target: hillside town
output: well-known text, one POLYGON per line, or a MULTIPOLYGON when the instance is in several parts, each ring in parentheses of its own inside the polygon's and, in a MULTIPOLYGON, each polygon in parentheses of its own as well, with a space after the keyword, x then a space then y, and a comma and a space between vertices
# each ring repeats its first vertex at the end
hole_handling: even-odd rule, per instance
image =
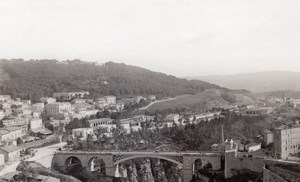
MULTIPOLYGON (((239 117, 267 117, 272 118, 264 123, 266 129, 259 135, 249 138, 229 138, 224 131, 226 124, 219 125, 217 129, 220 134, 218 141, 210 146, 211 151, 219 152, 226 157, 224 178, 234 177, 234 172, 225 169, 246 170, 257 172, 263 172, 263 179, 274 178, 282 181, 299 179, 293 170, 289 176, 285 168, 281 169, 276 162, 280 161, 281 165, 300 163, 300 133, 299 114, 300 102, 296 99, 283 97, 279 98, 261 98, 256 102, 250 105, 233 105, 222 108, 217 107, 205 112, 186 111, 160 114, 154 113, 140 112, 139 108, 148 106, 153 102, 158 102, 155 95, 143 96, 138 96, 127 98, 118 98, 112 95, 91 99, 88 92, 65 92, 63 93, 54 93, 52 97, 42 97, 39 102, 33 103, 29 100, 23 100, 6 95, 0 95, 0 117, 1 121, 0 136, 1 145, 0 150, 0 166, 4 168, 14 162, 34 157, 39 147, 61 143, 65 143, 58 151, 92 150, 104 151, 109 150, 134 151, 151 150, 155 152, 175 151, 179 152, 182 149, 177 149, 168 144, 167 140, 157 144, 157 141, 152 143, 151 138, 142 138, 149 131, 164 131, 168 128, 189 127, 217 121, 230 115, 235 115, 239 117), (119 143, 116 137, 127 136, 137 136, 132 142, 125 145, 126 141, 119 143), (94 150, 91 145, 98 145, 96 141, 102 141, 101 147, 97 146, 94 150), (239 158, 249 162, 239 163, 239 158), (233 150, 234 156, 228 157, 233 150), (90 146, 83 147, 84 142, 90 146), (88 144, 95 141, 95 144, 88 144), (265 160, 265 162, 255 160, 265 160)), ((204 171, 200 165, 199 172, 193 177, 201 179, 210 179, 210 170, 204 171)), ((119 170, 118 177, 123 178, 128 178, 127 172, 119 170)))

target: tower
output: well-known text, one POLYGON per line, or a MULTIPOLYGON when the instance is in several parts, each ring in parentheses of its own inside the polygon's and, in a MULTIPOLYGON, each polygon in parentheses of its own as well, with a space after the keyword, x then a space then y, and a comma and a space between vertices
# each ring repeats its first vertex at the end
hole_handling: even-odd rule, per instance
POLYGON ((221 131, 220 132, 221 134, 220 143, 224 143, 224 135, 223 128, 223 124, 221 124, 220 129, 221 131))

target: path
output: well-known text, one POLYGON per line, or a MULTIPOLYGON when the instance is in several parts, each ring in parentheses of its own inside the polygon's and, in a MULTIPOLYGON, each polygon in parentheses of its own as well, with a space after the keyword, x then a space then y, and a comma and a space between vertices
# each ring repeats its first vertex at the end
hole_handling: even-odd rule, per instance
POLYGON ((141 110, 146 110, 147 109, 154 104, 162 102, 170 101, 175 99, 177 98, 167 98, 169 99, 159 100, 155 101, 150 103, 150 104, 144 107, 138 109, 141 110))

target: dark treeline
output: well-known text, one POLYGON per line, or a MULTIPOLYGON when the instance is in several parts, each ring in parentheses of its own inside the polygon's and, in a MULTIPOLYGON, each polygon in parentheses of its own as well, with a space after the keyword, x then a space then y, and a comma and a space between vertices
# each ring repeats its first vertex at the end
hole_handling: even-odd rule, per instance
POLYGON ((218 86, 201 81, 181 79, 168 75, 133 66, 110 62, 100 65, 93 63, 89 63, 78 60, 59 62, 56 60, 32 60, 26 61, 20 60, 0 60, 0 68, 9 75, 10 79, 3 82, 0 91, 5 94, 10 94, 14 97, 18 97, 35 101, 44 96, 52 96, 53 92, 74 91, 89 91, 92 98, 103 95, 130 96, 135 95, 148 95, 153 94, 159 96, 174 96, 182 94, 193 94, 198 93, 210 88, 219 88, 218 86))

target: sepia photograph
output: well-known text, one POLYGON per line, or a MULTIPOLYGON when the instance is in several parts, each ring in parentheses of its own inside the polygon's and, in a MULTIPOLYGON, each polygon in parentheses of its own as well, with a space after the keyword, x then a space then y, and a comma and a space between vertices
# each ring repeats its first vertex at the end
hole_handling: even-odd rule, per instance
POLYGON ((0 182, 300 182, 300 1, 294 0, 87 0, 0 0, 0 182))

